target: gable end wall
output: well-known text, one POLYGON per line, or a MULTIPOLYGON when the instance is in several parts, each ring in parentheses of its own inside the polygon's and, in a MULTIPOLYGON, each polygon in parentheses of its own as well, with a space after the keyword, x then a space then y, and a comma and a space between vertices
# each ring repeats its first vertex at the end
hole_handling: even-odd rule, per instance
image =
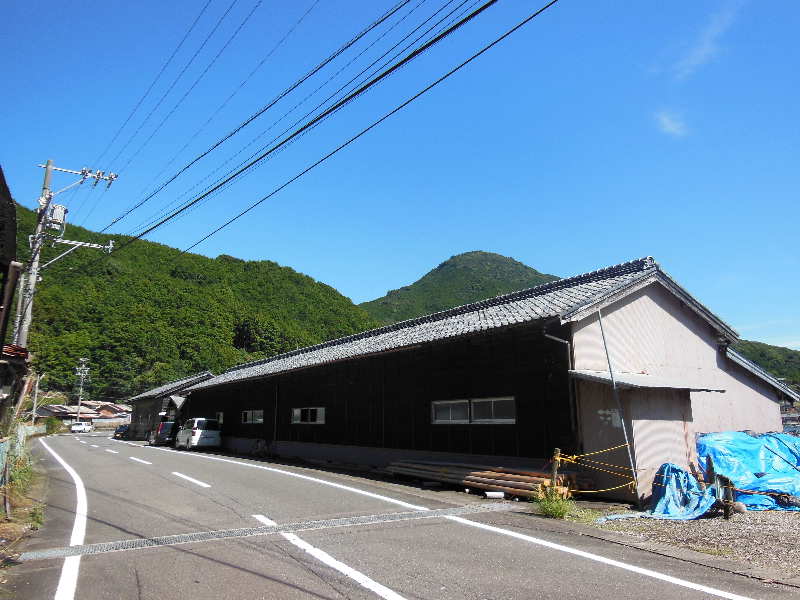
MULTIPOLYGON (((770 386, 727 359, 717 346, 717 333, 710 325, 656 281, 603 309, 603 322, 614 371, 633 373, 643 373, 683 383, 689 386, 725 389, 725 393, 711 392, 691 392, 692 424, 693 433, 749 429, 759 432, 782 430, 777 392, 770 386)), ((575 368, 604 371, 608 368, 596 313, 573 324, 575 368)))

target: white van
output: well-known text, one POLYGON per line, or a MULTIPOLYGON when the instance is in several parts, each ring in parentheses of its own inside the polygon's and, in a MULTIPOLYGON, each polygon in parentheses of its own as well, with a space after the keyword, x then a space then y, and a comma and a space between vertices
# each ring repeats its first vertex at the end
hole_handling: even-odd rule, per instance
POLYGON ((183 448, 188 450, 195 447, 221 447, 221 439, 219 422, 215 419, 199 418, 193 418, 187 420, 179 430, 176 435, 175 440, 175 449, 183 448))
POLYGON ((70 427, 70 433, 86 433, 90 432, 94 429, 91 424, 83 422, 79 422, 77 423, 73 423, 70 427))

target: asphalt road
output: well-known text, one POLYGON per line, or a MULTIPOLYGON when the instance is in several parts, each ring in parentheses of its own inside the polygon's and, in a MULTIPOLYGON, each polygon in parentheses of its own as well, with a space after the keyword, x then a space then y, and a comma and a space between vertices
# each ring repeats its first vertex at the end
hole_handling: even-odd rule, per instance
POLYGON ((12 569, 10 583, 15 599, 122 599, 126 600, 302 598, 481 599, 582 598, 688 600, 699 598, 797 598, 798 591, 581 535, 569 528, 526 514, 526 504, 500 503, 454 492, 440 492, 306 468, 198 452, 183 452, 116 441, 99 434, 53 436, 33 443, 34 454, 48 474, 49 484, 45 527, 23 547, 22 563, 12 569), (80 476, 86 495, 86 527, 83 539, 75 529, 78 498, 74 479, 44 443, 80 476))

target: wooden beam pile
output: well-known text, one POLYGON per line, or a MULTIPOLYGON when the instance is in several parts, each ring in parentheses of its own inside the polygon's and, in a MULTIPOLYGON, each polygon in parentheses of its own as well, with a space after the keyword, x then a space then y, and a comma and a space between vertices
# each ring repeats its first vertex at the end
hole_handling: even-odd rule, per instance
MULTIPOLYGON (((481 465, 439 462, 415 462, 402 461, 391 463, 386 470, 391 473, 428 481, 433 481, 488 491, 499 491, 511 496, 517 496, 531 498, 540 497, 544 488, 552 487, 552 477, 548 472, 481 465)), ((562 497, 567 498, 571 497, 571 489, 589 489, 590 483, 581 479, 573 472, 563 472, 558 475, 556 482, 556 491, 562 497)))

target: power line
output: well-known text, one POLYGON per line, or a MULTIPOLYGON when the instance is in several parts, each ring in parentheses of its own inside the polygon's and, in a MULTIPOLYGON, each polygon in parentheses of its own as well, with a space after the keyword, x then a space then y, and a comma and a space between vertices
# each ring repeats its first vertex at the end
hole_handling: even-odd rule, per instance
POLYGON ((169 221, 241 174, 300 135, 309 130, 375 85, 431 48, 496 3, 499 0, 489 0, 482 5, 421 46, 368 82, 364 84, 328 109, 316 116, 276 145, 249 162, 234 173, 210 189, 171 213, 121 245, 118 249, 125 247, 169 221))
POLYGON ((205 12, 212 0, 208 0, 201 9, 179 43, 150 84, 133 108, 128 116, 119 128, 111 140, 106 146, 99 157, 94 162, 94 164, 100 164, 101 159, 105 157, 105 155, 145 100, 178 52, 181 48, 205 12))
MULTIPOLYGON (((261 132, 202 179, 155 214, 150 216, 131 230, 127 235, 132 235, 151 224, 170 211, 173 206, 180 204, 180 200, 217 172, 252 145, 259 139, 328 84, 394 29, 423 4, 427 0, 420 0, 418 4, 357 55, 319 86, 272 123, 269 127, 261 132)), ((401 44, 454 1, 447 0, 442 6, 366 67, 308 112, 249 156, 214 181, 219 182, 289 131, 323 106, 401 44)), ((426 35, 470 0, 462 0, 458 7, 450 12, 422 35, 409 44, 399 53, 394 56, 392 60, 426 35)), ((213 182, 204 191, 214 186, 213 182)), ((473 5, 477 4, 480 0, 474 0, 473 5)))
POLYGON ((127 141, 114 157, 111 161, 112 166, 118 160, 120 156, 127 148, 143 128, 186 72, 217 30, 223 21, 231 11, 238 0, 233 0, 203 41, 192 56, 172 82, 168 88, 147 115, 127 141))
POLYGON ((212 121, 250 80, 260 69, 266 62, 285 42, 289 37, 300 25, 319 3, 321 0, 314 0, 312 4, 258 63, 233 91, 217 108, 174 155, 141 193, 144 194, 147 188, 158 179, 175 161, 182 152, 186 150, 191 143, 212 121))
POLYGON ((336 148, 262 198, 253 203, 245 209, 180 252, 186 253, 231 224, 327 160, 351 144, 390 117, 398 112, 472 62, 493 47, 517 31, 553 5, 559 0, 552 0, 490 43, 432 83, 405 101, 336 148))
POLYGON ((236 134, 264 113, 299 86, 322 69, 366 35, 412 0, 401 0, 397 4, 316 66, 292 84, 273 99, 202 153, 185 165, 159 187, 118 217, 113 220, 100 231, 104 232, 159 193, 188 169, 236 134))
POLYGON ((224 52, 237 36, 263 2, 263 0, 257 0, 253 7, 232 34, 205 68, 166 115, 162 119, 148 137, 133 154, 119 171, 120 172, 124 171, 142 151, 170 118, 205 76, 224 52))

